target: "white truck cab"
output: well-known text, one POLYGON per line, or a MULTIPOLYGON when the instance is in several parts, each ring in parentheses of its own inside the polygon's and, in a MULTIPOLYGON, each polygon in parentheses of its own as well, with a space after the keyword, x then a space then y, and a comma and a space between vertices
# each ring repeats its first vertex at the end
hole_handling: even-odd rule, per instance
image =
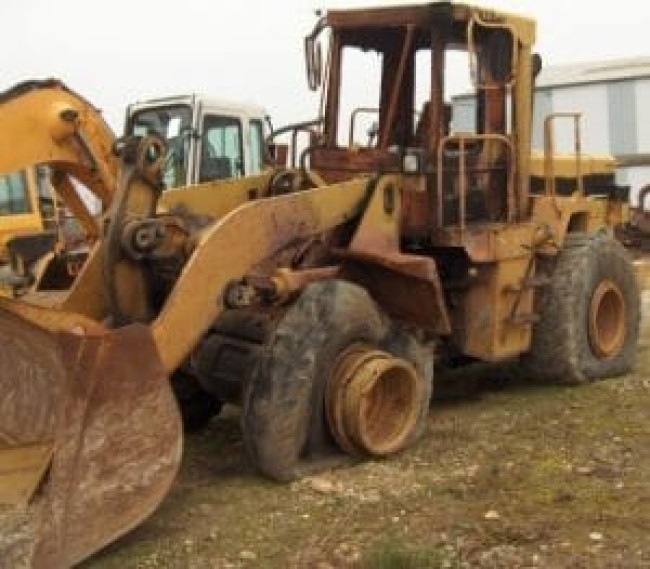
POLYGON ((229 102, 192 94, 157 99, 134 103, 127 108, 125 134, 141 136, 154 133, 163 137, 168 145, 164 177, 165 187, 169 189, 216 180, 242 177, 259 173, 265 168, 265 137, 267 133, 267 114, 263 108, 255 105, 229 102))

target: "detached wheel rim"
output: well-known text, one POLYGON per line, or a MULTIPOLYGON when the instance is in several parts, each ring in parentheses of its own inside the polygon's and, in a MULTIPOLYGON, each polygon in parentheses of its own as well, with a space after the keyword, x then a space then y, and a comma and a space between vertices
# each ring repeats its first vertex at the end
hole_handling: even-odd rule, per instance
POLYGON ((626 331, 626 306, 623 294, 618 286, 610 280, 603 280, 595 289, 589 305, 589 317, 588 334, 591 347, 595 355, 602 359, 612 358, 619 354, 624 344, 626 331))
POLYGON ((416 370, 407 360, 394 357, 388 353, 365 346, 355 345, 343 352, 335 362, 327 384, 325 405, 329 426, 336 441, 345 452, 373 456, 385 456, 401 450, 408 442, 416 427, 422 394, 420 381, 416 370))

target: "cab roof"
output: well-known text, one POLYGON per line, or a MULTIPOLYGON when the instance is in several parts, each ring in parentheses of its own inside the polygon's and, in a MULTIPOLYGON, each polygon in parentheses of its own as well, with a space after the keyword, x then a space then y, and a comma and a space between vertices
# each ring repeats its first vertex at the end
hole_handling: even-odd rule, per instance
POLYGON ((245 116, 249 118, 258 118, 262 119, 268 115, 266 109, 259 105, 245 102, 227 100, 213 97, 198 93, 193 93, 189 94, 181 94, 139 101, 129 105, 129 115, 145 109, 174 105, 182 105, 193 106, 200 104, 204 109, 209 111, 237 116, 245 116))
POLYGON ((495 10, 491 8, 483 8, 476 6, 446 2, 433 2, 435 3, 412 4, 370 8, 359 8, 340 10, 329 10, 326 15, 326 22, 330 27, 344 31, 349 30, 348 38, 356 32, 377 28, 387 28, 413 26, 417 29, 428 30, 437 27, 448 27, 464 32, 468 23, 474 19, 487 24, 509 27, 517 40, 526 45, 532 45, 535 40, 535 21, 529 18, 495 10))

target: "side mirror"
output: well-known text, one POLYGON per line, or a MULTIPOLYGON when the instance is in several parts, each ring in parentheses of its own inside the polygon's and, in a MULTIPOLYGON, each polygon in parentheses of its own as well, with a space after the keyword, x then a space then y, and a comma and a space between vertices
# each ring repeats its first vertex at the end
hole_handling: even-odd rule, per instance
POLYGON ((305 51, 306 69, 308 85, 310 90, 315 91, 322 85, 322 50, 320 42, 312 36, 308 36, 305 40, 305 51))
POLYGON ((532 69, 533 79, 536 79, 542 69, 543 65, 542 58, 539 53, 533 53, 531 57, 531 63, 532 69))

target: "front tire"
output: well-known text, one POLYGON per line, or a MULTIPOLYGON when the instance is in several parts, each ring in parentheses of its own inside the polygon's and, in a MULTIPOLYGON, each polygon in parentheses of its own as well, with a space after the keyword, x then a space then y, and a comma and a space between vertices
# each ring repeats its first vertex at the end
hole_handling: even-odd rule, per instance
POLYGON ((414 426, 404 437, 400 449, 411 443, 423 429, 431 396, 433 368, 433 349, 417 341, 414 336, 397 327, 380 311, 364 289, 346 282, 332 280, 309 285, 294 304, 288 310, 268 341, 257 363, 245 392, 242 420, 245 446, 254 465, 263 473, 278 480, 291 480, 317 468, 319 456, 331 455, 336 448, 325 414, 325 400, 328 381, 345 351, 356 346, 369 346, 385 355, 403 359, 416 371, 417 383, 417 401, 411 400, 410 405, 417 405, 414 426))

